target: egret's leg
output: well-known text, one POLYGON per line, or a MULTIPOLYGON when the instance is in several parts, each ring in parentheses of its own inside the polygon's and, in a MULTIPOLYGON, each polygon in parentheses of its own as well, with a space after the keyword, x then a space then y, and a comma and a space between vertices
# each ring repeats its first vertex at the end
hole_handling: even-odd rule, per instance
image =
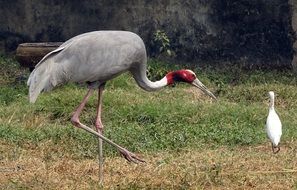
POLYGON ((72 124, 77 127, 85 130, 90 133, 97 136, 108 143, 117 148, 123 156, 127 161, 137 163, 137 161, 143 162, 145 161, 139 158, 134 154, 122 147, 105 137, 92 129, 83 124, 79 121, 79 117, 88 99, 94 90, 90 89, 77 109, 74 113, 71 119, 72 124))
MULTIPOLYGON (((99 134, 103 135, 103 125, 101 120, 102 104, 104 86, 105 86, 104 84, 100 86, 98 90, 98 99, 97 112, 96 116, 95 125, 96 129, 99 134)), ((104 161, 103 156, 103 143, 101 138, 98 138, 98 143, 99 161, 99 183, 102 184, 103 182, 103 165, 104 161)))
POLYGON ((274 146, 272 142, 272 152, 275 154, 279 152, 280 150, 280 146, 278 145, 279 146, 274 146))

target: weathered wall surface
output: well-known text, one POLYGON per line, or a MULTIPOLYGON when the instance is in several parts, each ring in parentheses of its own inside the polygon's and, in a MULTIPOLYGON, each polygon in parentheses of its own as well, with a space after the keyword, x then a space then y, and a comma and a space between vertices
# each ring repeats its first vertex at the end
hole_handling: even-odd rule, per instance
MULTIPOLYGON (((85 0, 0 0, 0 50, 14 51, 18 43, 25 42, 56 41, 63 41, 83 32, 111 29, 120 30, 128 30, 138 33, 144 40, 150 55, 153 55, 157 47, 152 42, 154 32, 159 29, 165 31, 170 40, 170 47, 176 54, 176 59, 187 61, 203 61, 243 59, 251 64, 266 65, 273 64, 277 66, 289 66, 293 56, 293 45, 294 41, 292 23, 292 9, 288 0, 195 0, 184 1, 172 0, 124 0, 120 1, 110 0, 85 0)), ((294 4, 296 0, 292 0, 291 4, 294 4)))
MULTIPOLYGON (((296 35, 297 31, 297 0, 291 0, 289 1, 292 8, 292 27, 296 35)), ((296 71, 297 73, 297 41, 295 40, 293 44, 293 48, 294 52, 293 54, 292 65, 294 69, 294 71, 296 71)))

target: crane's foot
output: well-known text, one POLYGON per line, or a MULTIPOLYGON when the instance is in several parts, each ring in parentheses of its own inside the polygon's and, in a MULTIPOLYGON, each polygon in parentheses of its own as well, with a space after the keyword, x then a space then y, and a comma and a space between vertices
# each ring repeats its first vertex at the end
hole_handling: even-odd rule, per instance
POLYGON ((120 154, 129 162, 137 163, 140 162, 145 162, 144 160, 138 157, 133 153, 129 151, 128 150, 123 148, 124 149, 119 149, 120 154))

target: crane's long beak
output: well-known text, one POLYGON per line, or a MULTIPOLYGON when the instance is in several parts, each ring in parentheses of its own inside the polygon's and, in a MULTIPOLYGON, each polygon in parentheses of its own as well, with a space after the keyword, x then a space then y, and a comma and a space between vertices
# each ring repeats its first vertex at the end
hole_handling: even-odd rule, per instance
POLYGON ((192 85, 196 86, 198 88, 203 91, 203 92, 216 100, 217 99, 213 94, 213 93, 208 90, 202 83, 203 82, 201 82, 196 78, 192 83, 192 85))

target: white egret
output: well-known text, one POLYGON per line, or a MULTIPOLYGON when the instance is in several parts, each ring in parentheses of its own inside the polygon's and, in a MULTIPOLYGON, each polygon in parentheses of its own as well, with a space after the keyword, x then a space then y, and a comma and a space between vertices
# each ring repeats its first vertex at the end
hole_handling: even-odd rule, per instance
POLYGON ((279 147, 280 140, 282 133, 282 125, 279 117, 275 110, 274 105, 275 96, 273 91, 268 92, 270 99, 269 107, 269 111, 266 123, 266 131, 269 138, 271 140, 272 148, 273 153, 278 153, 280 150, 280 145, 279 147))

